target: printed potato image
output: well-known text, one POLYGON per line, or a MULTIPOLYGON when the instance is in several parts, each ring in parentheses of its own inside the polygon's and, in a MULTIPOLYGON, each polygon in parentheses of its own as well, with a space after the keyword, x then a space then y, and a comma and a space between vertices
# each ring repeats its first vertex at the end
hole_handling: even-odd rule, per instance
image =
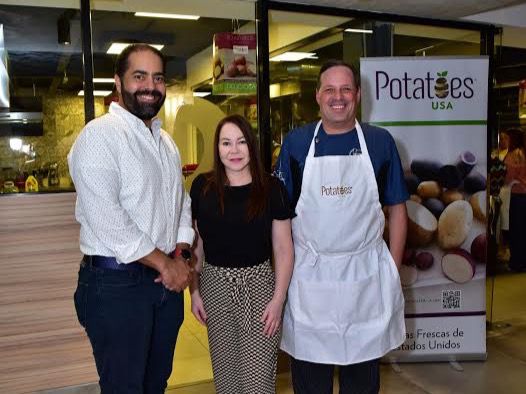
POLYGON ((487 259, 487 238, 486 233, 482 233, 475 237, 472 242, 470 250, 473 257, 479 262, 486 265, 487 259))
POLYGON ((228 77, 233 77, 237 76, 238 72, 237 66, 234 64, 232 63, 228 65, 225 71, 225 75, 228 77))
POLYGON ((445 98, 448 96, 449 92, 449 87, 447 79, 443 77, 441 77, 436 79, 435 86, 434 88, 436 97, 441 98, 445 98))
POLYGON ((417 194, 421 197, 425 199, 428 198, 437 198, 441 195, 442 189, 438 182, 434 181, 422 181, 418 186, 417 190, 417 194))
POLYGON ((443 187, 448 188, 456 188, 460 185, 462 181, 462 177, 460 172, 455 165, 445 165, 440 168, 439 173, 439 182, 443 187))
POLYGON ((418 272, 417 270, 414 266, 402 265, 399 272, 400 278, 400 279, 402 286, 407 287, 412 285, 417 281, 418 277, 418 272))
POLYGON ((461 174, 461 175, 464 179, 467 176, 477 163, 477 160, 476 155, 469 151, 465 151, 460 154, 460 155, 456 165, 457 168, 461 174))
POLYGON ((487 221, 486 220, 486 190, 480 191, 475 193, 470 197, 469 202, 471 204, 475 218, 483 222, 487 221))
POLYGON ((464 190, 471 194, 481 191, 486 189, 486 178, 482 175, 476 171, 472 171, 464 180, 464 190))
POLYGON ((241 76, 243 76, 247 74, 247 69, 245 65, 243 64, 237 64, 236 66, 237 70, 237 74, 241 76))
POLYGON ((421 204, 423 200, 422 199, 421 197, 416 194, 411 194, 410 196, 410 200, 421 204))
POLYGON ((415 255, 414 260, 415 266, 420 270, 426 270, 430 269, 433 265, 434 263, 434 259, 433 255, 429 252, 424 251, 419 253, 415 255))
POLYGON ((459 200, 463 200, 464 198, 462 193, 457 190, 451 189, 444 191, 441 196, 441 198, 442 202, 446 205, 448 205, 453 202, 459 200))
POLYGON ((438 243, 441 248, 446 249, 457 248, 464 242, 468 235, 473 223, 473 210, 470 204, 466 201, 462 200, 458 200, 448 205, 442 213, 438 221, 438 243))
POLYGON ((431 180, 435 180, 435 181, 439 179, 439 170, 443 165, 437 161, 419 160, 412 160, 410 167, 412 173, 417 176, 420 180, 424 181, 431 180))
POLYGON ((217 58, 214 63, 213 72, 213 78, 215 79, 219 79, 223 73, 224 71, 224 67, 221 61, 221 59, 217 58))
POLYGON ((252 77, 256 76, 256 70, 253 62, 247 60, 244 55, 239 55, 234 57, 234 58, 227 66, 225 71, 225 75, 230 78, 240 77, 244 77, 248 76, 252 77))
POLYGON ((253 64, 247 64, 246 67, 247 75, 253 77, 257 76, 256 75, 256 66, 253 64))
POLYGON ((411 194, 415 194, 420 181, 416 175, 410 173, 406 173, 404 176, 406 185, 409 193, 411 194))
POLYGON ((444 203, 440 200, 436 198, 430 198, 426 200, 425 200, 423 204, 424 206, 430 210, 437 219, 438 219, 445 208, 445 207, 444 203))
POLYGON ((475 274, 475 262, 470 253, 462 249, 454 249, 445 254, 442 259, 442 270, 445 276, 456 283, 465 283, 471 280, 475 274))
POLYGON ((408 217, 407 245, 414 247, 424 246, 430 243, 436 233, 438 224, 435 217, 427 208, 420 204, 410 200, 406 202, 408 217))
POLYGON ((235 56, 233 63, 237 65, 246 65, 246 60, 245 56, 241 55, 239 56, 235 56))
POLYGON ((415 250, 411 248, 406 248, 404 251, 403 257, 402 260, 402 264, 410 266, 411 265, 415 265, 414 259, 416 254, 415 250))

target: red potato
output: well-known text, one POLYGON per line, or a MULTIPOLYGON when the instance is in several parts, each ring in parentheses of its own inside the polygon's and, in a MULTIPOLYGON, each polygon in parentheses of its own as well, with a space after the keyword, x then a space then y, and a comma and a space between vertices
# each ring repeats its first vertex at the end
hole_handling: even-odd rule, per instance
POLYGON ((458 249, 453 249, 447 253, 442 257, 442 270, 445 276, 456 283, 465 283, 471 280, 475 274, 475 261, 472 255, 463 249, 457 248, 458 249))
POLYGON ((236 65, 246 65, 246 60, 245 56, 241 55, 242 56, 235 56, 233 63, 236 65))
POLYGON ((402 264, 410 266, 415 264, 414 259, 416 254, 414 249, 408 248, 409 249, 405 249, 404 252, 402 260, 402 264))
POLYGON ((487 238, 486 233, 481 233, 476 237, 472 240, 470 251, 471 249, 471 254, 477 261, 481 263, 486 264, 487 260, 487 238))
POLYGON ((243 76, 247 74, 247 69, 245 65, 239 64, 237 66, 236 64, 237 70, 238 75, 239 75, 243 76))
POLYGON ((434 259, 433 255, 429 252, 424 251, 424 252, 417 253, 414 259, 415 266, 420 270, 426 270, 430 269, 433 265, 434 263, 434 259))
POLYGON ((226 69, 225 72, 226 76, 229 77, 234 77, 237 75, 238 71, 237 66, 234 64, 229 64, 226 69))

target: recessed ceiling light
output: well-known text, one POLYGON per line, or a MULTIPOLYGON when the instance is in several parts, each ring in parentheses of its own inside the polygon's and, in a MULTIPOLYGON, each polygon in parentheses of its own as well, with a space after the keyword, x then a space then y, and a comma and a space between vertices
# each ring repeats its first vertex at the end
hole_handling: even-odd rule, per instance
POLYGON ((201 17, 200 16, 194 15, 176 14, 166 13, 162 13, 140 12, 136 12, 134 16, 141 17, 163 18, 168 19, 178 19, 193 20, 197 20, 201 17))
POLYGON ((372 34, 373 31, 370 29, 363 29, 353 28, 349 28, 344 30, 346 31, 344 32, 357 33, 372 34))
POLYGON ((96 83, 114 83, 114 78, 93 78, 93 82, 96 83))
POLYGON ((279 61, 298 61, 304 59, 317 59, 317 57, 315 53, 305 52, 286 52, 279 55, 270 58, 270 61, 278 62, 279 61))
MULTIPOLYGON (((132 45, 129 43, 112 43, 108 50, 107 49, 107 54, 114 54, 119 55, 128 45, 132 45)), ((161 51, 163 47, 164 49, 164 45, 156 44, 147 44, 161 51)))
MULTIPOLYGON (((94 90, 93 92, 94 96, 106 96, 112 93, 112 91, 110 90, 94 90)), ((84 96, 84 90, 80 90, 78 93, 78 96, 84 96)))
POLYGON ((211 92, 193 92, 193 96, 198 97, 203 97, 207 96, 211 94, 211 92))

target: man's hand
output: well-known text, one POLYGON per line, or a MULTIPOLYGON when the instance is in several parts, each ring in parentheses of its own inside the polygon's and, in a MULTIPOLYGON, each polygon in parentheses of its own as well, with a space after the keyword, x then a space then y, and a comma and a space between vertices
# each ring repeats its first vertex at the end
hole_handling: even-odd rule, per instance
POLYGON ((191 279, 191 275, 192 269, 184 259, 180 256, 173 259, 168 258, 163 268, 159 273, 160 275, 155 280, 156 284, 160 282, 169 290, 179 292, 184 290, 188 285, 191 279))

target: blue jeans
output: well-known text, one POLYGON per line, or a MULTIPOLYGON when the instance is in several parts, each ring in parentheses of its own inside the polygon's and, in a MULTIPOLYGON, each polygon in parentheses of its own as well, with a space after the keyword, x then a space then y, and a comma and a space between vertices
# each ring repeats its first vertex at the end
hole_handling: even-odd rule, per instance
MULTIPOLYGON (((294 394, 333 394, 333 385, 334 365, 313 363, 295 359, 290 356, 291 364, 291 371, 294 394)), ((380 386, 380 370, 379 359, 375 359, 369 361, 339 367, 339 394, 378 394, 380 386)))
POLYGON ((170 292, 161 285, 153 281, 159 274, 154 270, 143 265, 135 270, 116 270, 94 267, 88 262, 82 264, 79 273, 78 285, 74 295, 75 306, 80 324, 85 328, 93 349, 102 394, 163 394, 172 370, 173 358, 177 336, 184 317, 183 293, 170 292))

